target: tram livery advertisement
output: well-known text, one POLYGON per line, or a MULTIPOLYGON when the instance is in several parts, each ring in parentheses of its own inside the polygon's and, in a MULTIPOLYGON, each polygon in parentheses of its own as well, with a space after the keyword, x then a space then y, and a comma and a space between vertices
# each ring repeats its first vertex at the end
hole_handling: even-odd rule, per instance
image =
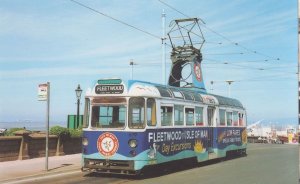
MULTIPOLYGON (((237 100, 218 96, 174 88, 175 87, 166 87, 147 82, 137 81, 129 81, 128 86, 121 81, 117 85, 122 87, 114 88, 109 88, 107 83, 103 84, 105 90, 98 81, 94 88, 88 91, 86 97, 85 127, 83 137, 83 154, 82 169, 100 172, 109 172, 127 174, 139 174, 144 167, 189 158, 194 158, 196 162, 200 162, 212 159, 225 157, 230 153, 245 154, 247 144, 245 111, 241 104, 237 100), (99 93, 99 88, 106 93, 99 93)), ((109 79, 109 81, 114 81, 114 79, 109 79)))

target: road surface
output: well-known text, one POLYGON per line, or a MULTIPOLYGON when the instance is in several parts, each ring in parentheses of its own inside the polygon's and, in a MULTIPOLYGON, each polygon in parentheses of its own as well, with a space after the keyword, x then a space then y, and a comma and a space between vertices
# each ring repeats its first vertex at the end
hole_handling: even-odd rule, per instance
POLYGON ((148 169, 145 174, 140 177, 108 175, 89 173, 83 173, 78 170, 68 171, 70 172, 32 178, 28 178, 24 180, 14 181, 9 183, 41 183, 46 184, 51 183, 60 184, 58 183, 71 184, 91 183, 104 184, 158 184, 162 183, 163 184, 192 184, 196 183, 207 184, 221 184, 225 183, 232 184, 281 184, 285 183, 290 184, 299 184, 299 168, 299 146, 291 145, 261 144, 248 144, 248 155, 244 157, 210 163, 195 165, 180 163, 173 164, 165 167, 158 167, 148 169))

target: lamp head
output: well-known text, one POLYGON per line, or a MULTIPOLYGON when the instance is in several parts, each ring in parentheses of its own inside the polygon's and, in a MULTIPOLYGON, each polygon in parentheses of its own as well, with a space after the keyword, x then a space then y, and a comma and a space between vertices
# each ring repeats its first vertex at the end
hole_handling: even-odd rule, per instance
POLYGON ((79 83, 78 86, 75 90, 77 99, 80 99, 81 98, 82 90, 80 87, 79 83))

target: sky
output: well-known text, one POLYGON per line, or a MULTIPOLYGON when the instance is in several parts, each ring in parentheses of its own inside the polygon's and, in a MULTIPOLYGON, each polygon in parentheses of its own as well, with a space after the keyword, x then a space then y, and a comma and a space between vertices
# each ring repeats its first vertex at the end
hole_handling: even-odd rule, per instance
MULTIPOLYGON (((55 0, 47 1, 33 0, 29 1, 19 0, 0 0, 0 122, 31 122, 42 123, 46 121, 46 103, 37 100, 37 94, 38 84, 51 82, 50 126, 57 124, 66 125, 67 114, 76 114, 76 102, 75 89, 79 83, 83 90, 93 86, 95 80, 103 78, 119 77, 125 80, 130 79, 131 69, 129 63, 132 59, 136 64, 133 69, 133 79, 162 83, 161 61, 162 55, 162 47, 161 43, 162 29, 161 14, 164 8, 166 15, 166 30, 170 30, 169 23, 175 19, 186 18, 183 14, 192 17, 202 18, 206 25, 200 24, 206 41, 201 51, 203 55, 202 68, 207 91, 220 95, 229 96, 229 87, 225 80, 234 80, 230 87, 231 97, 239 99, 247 110, 249 124, 262 119, 267 122, 297 124, 297 39, 297 0, 284 1, 280 0, 232 0, 228 1, 218 0, 203 1, 195 0, 161 0, 174 8, 171 8, 158 0, 98 0, 75 0, 98 11, 152 34, 152 36, 115 21, 69 0, 55 0)), ((170 69, 170 56, 171 48, 167 46, 167 74, 170 69)))

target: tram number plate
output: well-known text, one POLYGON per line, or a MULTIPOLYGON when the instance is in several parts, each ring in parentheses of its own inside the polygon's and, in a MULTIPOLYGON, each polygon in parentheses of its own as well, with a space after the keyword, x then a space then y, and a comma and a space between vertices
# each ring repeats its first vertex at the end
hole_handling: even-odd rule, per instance
POLYGON ((122 94, 124 90, 124 86, 122 85, 97 85, 95 88, 95 93, 98 94, 122 94))

